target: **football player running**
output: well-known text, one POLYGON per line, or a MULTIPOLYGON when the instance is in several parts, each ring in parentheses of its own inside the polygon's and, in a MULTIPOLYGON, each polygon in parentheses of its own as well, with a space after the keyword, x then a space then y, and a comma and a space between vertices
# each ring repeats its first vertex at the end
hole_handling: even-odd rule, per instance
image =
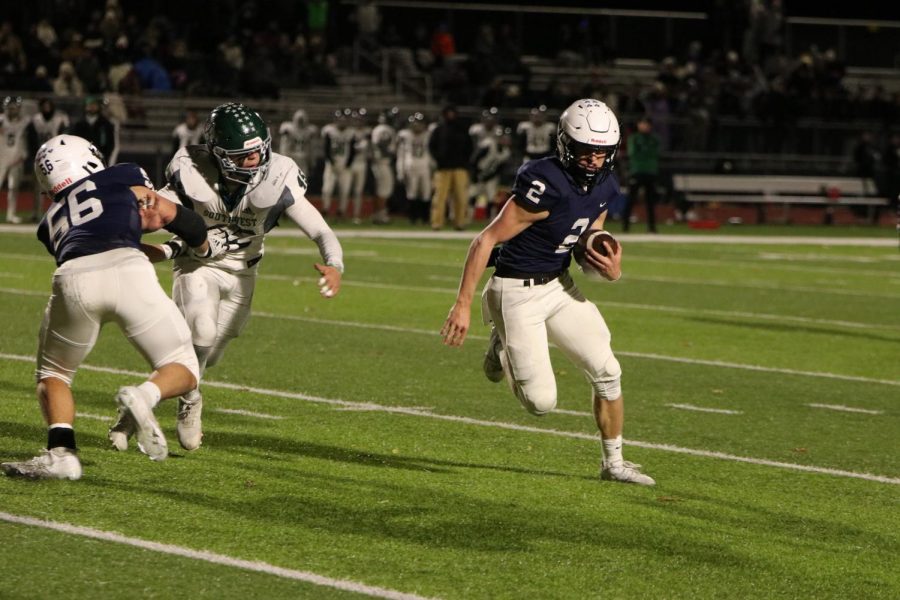
MULTIPOLYGON (((493 322, 489 348, 484 361, 485 375, 492 381, 501 381, 505 376, 514 394, 529 412, 540 417, 556 407, 557 391, 547 342, 554 342, 585 374, 592 386, 593 413, 602 438, 601 479, 654 486, 654 480, 640 471, 640 466, 622 459, 623 400, 620 386, 621 368, 611 349, 611 334, 596 305, 586 300, 568 273, 572 250, 580 234, 589 228, 602 230, 609 204, 620 193, 616 179, 610 176, 620 139, 617 117, 602 101, 584 98, 570 105, 558 121, 557 156, 534 160, 519 168, 511 197, 495 219, 474 239, 469 248, 457 296, 441 331, 445 345, 461 346, 470 327, 471 306, 476 286, 487 266, 495 244, 503 244, 495 258, 495 270, 482 294, 484 318, 493 322)), ((615 281, 621 276, 621 244, 614 254, 607 244, 608 256, 589 248, 585 259, 608 280, 615 281)))
POLYGON ((156 461, 167 457, 167 443, 152 412, 161 399, 186 393, 196 387, 199 377, 198 361, 191 344, 190 331, 177 307, 161 288, 153 267, 139 247, 141 232, 162 227, 182 237, 197 255, 212 257, 225 249, 208 241, 206 228, 200 216, 157 196, 140 166, 126 163, 106 168, 97 148, 83 138, 59 134, 39 147, 34 163, 38 190, 50 197, 51 205, 38 226, 38 237, 59 265, 53 277, 52 292, 40 331, 36 373, 37 394, 48 429, 47 449, 31 460, 1 464, 5 473, 39 479, 80 479, 82 472, 74 435, 75 404, 70 385, 77 370, 93 347, 103 324, 113 321, 155 369, 147 380, 136 386, 121 387, 116 402, 134 425, 140 449, 156 461))
MULTIPOLYGON (((162 248, 166 257, 175 256, 173 298, 187 321, 199 362, 201 375, 220 360, 228 343, 240 334, 249 319, 258 265, 263 256, 265 235, 285 216, 295 223, 318 247, 323 262, 313 264, 319 275, 318 284, 322 297, 331 298, 340 292, 343 257, 341 244, 321 215, 306 198, 307 179, 292 159, 271 151, 271 137, 267 125, 256 112, 241 104, 227 103, 214 108, 206 122, 204 136, 207 144, 188 146, 178 151, 166 168, 167 185, 159 193, 169 196, 202 216, 207 227, 226 229, 230 243, 228 251, 214 258, 206 259, 179 250, 176 243, 162 248)), ((201 422, 202 398, 199 387, 179 397, 177 420, 178 439, 183 448, 192 451, 201 445, 202 433, 201 422)), ((110 430, 109 437, 115 449, 125 450, 134 427, 125 414, 110 430)))

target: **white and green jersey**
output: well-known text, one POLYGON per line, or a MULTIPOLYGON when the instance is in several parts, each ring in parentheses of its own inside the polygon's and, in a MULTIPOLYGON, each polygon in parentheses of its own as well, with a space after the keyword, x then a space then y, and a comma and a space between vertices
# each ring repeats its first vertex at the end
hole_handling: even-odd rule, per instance
POLYGON ((192 209, 203 217, 207 227, 224 226, 241 238, 251 238, 250 246, 209 259, 199 259, 187 252, 176 259, 175 269, 189 268, 189 263, 201 263, 232 272, 255 270, 264 253, 264 235, 277 225, 280 218, 285 215, 297 224, 306 235, 315 242, 325 263, 343 270, 342 251, 339 241, 320 214, 305 197, 307 181, 293 160, 280 154, 271 153, 268 170, 256 173, 245 188, 238 190, 230 203, 223 195, 224 186, 216 159, 204 145, 192 145, 178 150, 166 169, 167 186, 159 192, 192 209))

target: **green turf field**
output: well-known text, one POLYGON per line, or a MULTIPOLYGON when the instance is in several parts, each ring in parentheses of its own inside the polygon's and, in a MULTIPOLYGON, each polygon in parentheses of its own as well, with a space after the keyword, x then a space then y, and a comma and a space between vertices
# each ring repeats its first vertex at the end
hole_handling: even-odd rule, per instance
MULTIPOLYGON (((32 482, 0 477, 0 598, 347 598, 362 595, 391 598, 899 598, 900 586, 900 255, 893 230, 857 228, 854 235, 883 240, 882 245, 830 245, 809 239, 762 245, 743 235, 737 242, 645 241, 645 236, 623 236, 625 276, 616 284, 579 281, 585 294, 599 305, 613 333, 613 347, 624 366, 626 456, 659 482, 653 489, 598 481, 599 441, 591 418, 589 385, 554 349, 561 412, 537 419, 524 411, 503 384, 490 384, 480 370, 488 333, 476 306, 470 338, 461 350, 443 347, 437 334, 452 302, 467 244, 463 239, 404 239, 343 236, 347 271, 341 296, 328 302, 317 294, 314 245, 302 238, 278 237, 268 240, 250 324, 205 381, 204 447, 188 455, 176 445, 173 401, 157 409, 173 454, 158 464, 134 450, 119 454, 106 447, 117 387, 142 380, 147 367, 112 324, 107 327, 74 384, 79 413, 76 428, 85 475, 78 482, 32 482)), ((33 356, 54 263, 30 234, 4 232, 0 245, 0 461, 33 457, 47 437, 33 393, 33 356)), ((847 241, 846 230, 749 228, 740 233, 824 235, 847 241)), ((157 269, 166 290, 172 281, 165 265, 157 269)))

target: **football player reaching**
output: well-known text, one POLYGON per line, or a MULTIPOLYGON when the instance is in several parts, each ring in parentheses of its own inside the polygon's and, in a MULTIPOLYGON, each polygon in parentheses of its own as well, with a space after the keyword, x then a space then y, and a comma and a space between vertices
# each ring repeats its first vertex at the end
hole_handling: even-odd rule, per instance
MULTIPOLYGON (((556 156, 529 161, 519 169, 510 199, 495 219, 473 240, 467 255, 457 297, 441 331, 445 345, 461 346, 470 327, 471 305, 477 284, 487 266, 495 245, 503 243, 495 257, 495 272, 485 287, 482 299, 484 318, 492 322, 491 338, 484 362, 485 376, 496 382, 506 378, 514 394, 530 413, 541 416, 555 409, 557 390, 547 343, 553 342, 584 372, 592 387, 593 413, 602 438, 601 479, 654 486, 654 480, 640 471, 640 466, 622 459, 623 401, 620 382, 621 368, 611 348, 611 334, 597 307, 580 293, 568 271, 573 246, 585 229, 602 229, 610 202, 619 194, 618 183, 611 173, 620 139, 618 119, 605 104, 592 98, 575 101, 559 118, 556 156)), ((614 281, 621 275, 621 246, 605 256, 591 248, 586 251, 586 260, 607 279, 614 281)))
MULTIPOLYGON (((159 193, 201 215, 207 228, 225 234, 225 252, 212 258, 204 258, 193 252, 183 252, 176 240, 156 248, 157 255, 174 258, 173 298, 189 326, 201 373, 220 360, 228 343, 240 334, 249 319, 258 265, 263 256, 265 236, 284 216, 294 222, 318 247, 323 262, 313 265, 319 276, 320 294, 327 299, 339 294, 343 269, 343 255, 340 243, 321 215, 306 198, 307 179, 292 159, 271 151, 271 132, 258 113, 241 104, 227 103, 216 107, 209 116, 204 131, 205 144, 184 147, 174 155, 166 170, 167 184, 159 193)), ((202 396, 198 387, 178 398, 177 435, 182 448, 193 450, 201 446, 202 432, 201 424, 202 396)), ((122 414, 108 434, 114 448, 125 451, 134 427, 128 414, 122 414)))
POLYGON ((38 226, 38 237, 59 265, 53 276, 52 292, 40 331, 36 373, 38 398, 49 429, 47 449, 31 460, 1 464, 5 473, 39 479, 79 479, 82 473, 74 435, 75 404, 70 385, 77 370, 93 347, 103 324, 113 321, 155 369, 147 380, 136 386, 126 386, 119 389, 116 401, 135 429, 140 449, 156 461, 167 457, 167 444, 152 411, 161 399, 177 396, 195 388, 199 379, 199 368, 187 324, 174 303, 161 288, 153 267, 139 247, 141 231, 163 227, 181 237, 198 256, 215 256, 201 217, 157 196, 141 167, 127 163, 106 168, 97 148, 83 138, 60 134, 43 143, 35 155, 36 181, 40 191, 50 197, 52 203, 38 226))

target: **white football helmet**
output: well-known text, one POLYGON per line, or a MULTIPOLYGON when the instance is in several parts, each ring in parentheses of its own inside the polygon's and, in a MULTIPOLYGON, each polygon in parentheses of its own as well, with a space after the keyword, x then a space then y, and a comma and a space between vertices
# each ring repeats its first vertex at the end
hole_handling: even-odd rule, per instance
POLYGON ((102 155, 98 149, 86 139, 76 136, 63 134, 53 137, 42 145, 36 153, 34 164, 34 170, 40 190, 48 194, 51 198, 74 183, 106 168, 102 155))
POLYGON ((618 121, 612 110, 603 102, 593 99, 581 99, 570 105, 561 115, 558 126, 557 139, 557 150, 559 159, 567 170, 579 184, 591 187, 603 181, 612 170, 616 152, 620 141, 620 131, 618 121), (584 154, 604 150, 607 156, 599 169, 585 168, 579 164, 578 158, 584 154))

